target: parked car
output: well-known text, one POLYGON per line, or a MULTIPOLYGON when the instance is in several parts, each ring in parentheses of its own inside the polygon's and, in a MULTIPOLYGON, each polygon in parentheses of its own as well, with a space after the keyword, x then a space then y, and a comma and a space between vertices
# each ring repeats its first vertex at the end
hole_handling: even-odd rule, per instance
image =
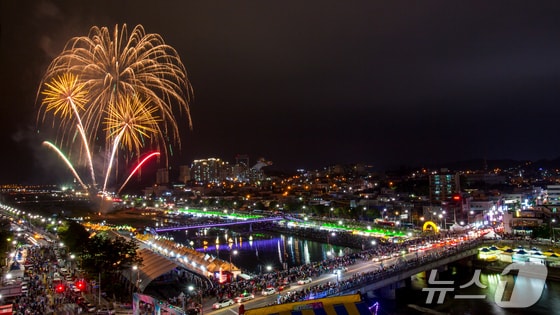
POLYGON ((272 287, 268 287, 268 288, 263 289, 261 293, 264 296, 271 295, 277 293, 276 289, 272 287))
POLYGON ((306 278, 299 279, 297 283, 299 285, 307 284, 312 282, 312 279, 310 277, 306 277, 306 278))
POLYGON ((254 299, 254 295, 250 293, 244 293, 239 296, 238 296, 233 300, 237 303, 239 303, 244 302, 249 300, 254 299))
POLYGON ((226 298, 227 299, 222 299, 212 305, 212 308, 215 309, 219 309, 225 307, 230 306, 234 304, 234 302, 232 299, 226 298))

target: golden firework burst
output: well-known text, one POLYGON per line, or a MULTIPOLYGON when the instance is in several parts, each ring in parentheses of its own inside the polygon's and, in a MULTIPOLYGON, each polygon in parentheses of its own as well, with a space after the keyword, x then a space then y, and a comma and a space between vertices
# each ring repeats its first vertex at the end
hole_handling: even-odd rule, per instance
POLYGON ((52 113, 53 116, 59 118, 62 125, 61 132, 66 131, 68 124, 72 130, 77 119, 80 120, 80 112, 84 112, 84 107, 87 101, 87 91, 84 84, 79 81, 78 77, 71 73, 62 73, 53 77, 51 81, 44 83, 45 89, 40 93, 44 96, 39 113, 39 117, 44 121, 48 113, 52 113))
MULTIPOLYGON (((61 141, 71 150, 75 143, 75 137, 63 136, 77 133, 76 126, 82 136, 85 148, 88 143, 95 146, 95 152, 105 151, 104 159, 110 158, 110 166, 118 148, 138 156, 147 143, 163 150, 162 154, 167 164, 168 160, 167 154, 172 144, 181 145, 178 118, 186 114, 188 126, 192 128, 189 105, 192 97, 192 89, 185 68, 177 51, 169 45, 157 34, 147 34, 142 26, 138 25, 129 33, 126 24, 120 28, 117 24, 112 32, 106 27, 92 27, 88 35, 70 39, 61 53, 50 64, 40 86, 45 86, 43 104, 39 110, 38 121, 45 122, 47 116, 52 113, 53 126, 58 127, 63 135, 61 141), (54 124, 57 119, 60 123, 54 124)), ((90 162, 94 184, 93 165, 90 153, 90 162)), ((112 167, 104 169, 106 178, 112 167)))
POLYGON ((149 100, 144 101, 140 100, 138 96, 127 96, 123 100, 112 103, 107 110, 107 117, 104 122, 107 140, 113 144, 121 132, 119 145, 128 151, 140 155, 141 149, 144 147, 145 141, 149 141, 158 143, 163 140, 161 131, 159 129, 159 123, 161 120, 156 114, 157 108, 151 105, 149 100))

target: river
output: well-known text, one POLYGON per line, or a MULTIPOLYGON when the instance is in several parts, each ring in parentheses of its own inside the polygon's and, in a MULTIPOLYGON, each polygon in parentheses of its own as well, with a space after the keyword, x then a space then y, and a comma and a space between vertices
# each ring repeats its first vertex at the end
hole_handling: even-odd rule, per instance
MULTIPOLYGON (((378 314, 441 314, 464 315, 468 314, 509 315, 538 315, 542 314, 551 315, 560 313, 560 282, 547 280, 540 299, 533 306, 518 308, 501 308, 495 301, 495 296, 499 281, 506 281, 511 284, 518 280, 516 276, 508 275, 502 276, 498 273, 481 271, 480 276, 480 284, 487 287, 482 288, 474 284, 461 289, 460 285, 465 285, 473 279, 476 268, 454 265, 449 265, 447 271, 439 274, 438 281, 453 281, 455 285, 439 285, 440 288, 454 287, 454 292, 447 292, 445 299, 442 304, 436 304, 439 293, 435 294, 431 304, 426 304, 428 292, 421 290, 428 287, 429 273, 421 273, 412 277, 410 287, 397 290, 397 300, 380 300, 381 309, 378 314), (477 295, 485 298, 458 299, 454 296, 477 295), (416 306, 423 311, 412 308, 416 306)), ((528 284, 520 282, 514 284, 523 290, 533 290, 528 284)))
MULTIPOLYGON (((560 314, 560 282, 547 281, 540 298, 533 306, 526 308, 502 308, 494 302, 494 296, 500 280, 513 283, 514 275, 502 276, 498 273, 492 272, 480 272, 480 283, 484 288, 473 285, 461 289, 460 286, 469 282, 475 273, 476 268, 459 265, 449 265, 447 271, 439 274, 438 281, 453 281, 454 285, 445 287, 454 287, 454 292, 448 292, 442 304, 437 304, 438 292, 431 304, 425 304, 429 293, 421 290, 428 287, 428 280, 429 274, 421 273, 412 277, 410 288, 397 289, 396 300, 376 298, 379 302, 378 315, 409 314, 437 314, 464 315, 468 314, 495 315, 512 315, 529 314, 542 315, 560 314), (484 296, 484 298, 458 299, 456 295, 471 295, 484 296)), ((262 233, 238 233, 228 230, 209 229, 205 231, 175 232, 171 233, 175 241, 185 244, 192 242, 197 250, 227 261, 231 258, 233 263, 248 273, 258 273, 270 270, 279 270, 313 262, 317 262, 330 258, 334 255, 344 255, 358 250, 285 235, 270 235, 262 233)))
POLYGON ((345 247, 303 239, 295 236, 279 235, 272 235, 261 233, 238 233, 228 230, 211 229, 204 232, 187 232, 181 231, 169 233, 177 242, 187 245, 192 241, 196 250, 227 261, 231 259, 232 263, 247 273, 260 273, 269 270, 280 270, 315 262, 319 262, 333 257, 352 253, 357 250, 345 247))

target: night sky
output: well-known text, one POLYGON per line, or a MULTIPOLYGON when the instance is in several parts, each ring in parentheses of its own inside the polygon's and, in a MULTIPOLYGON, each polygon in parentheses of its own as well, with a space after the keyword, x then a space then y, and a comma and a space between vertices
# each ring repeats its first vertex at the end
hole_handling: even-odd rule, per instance
POLYGON ((41 147, 42 135, 36 133, 37 91, 47 66, 72 36, 86 36, 91 26, 143 25, 147 33, 157 33, 180 54, 194 88, 194 100, 191 107, 194 130, 184 130, 182 151, 174 156, 175 163, 188 164, 194 159, 218 157, 235 163, 235 154, 248 154, 254 163, 259 156, 271 160, 277 170, 313 169, 335 163, 366 163, 380 170, 401 165, 418 166, 433 163, 477 158, 550 159, 560 156, 557 140, 560 111, 560 2, 556 1, 302 1, 146 1, 26 1, 4 0, 1 5, 1 89, 0 142, 2 146, 0 183, 50 182, 71 177, 54 154, 41 147))

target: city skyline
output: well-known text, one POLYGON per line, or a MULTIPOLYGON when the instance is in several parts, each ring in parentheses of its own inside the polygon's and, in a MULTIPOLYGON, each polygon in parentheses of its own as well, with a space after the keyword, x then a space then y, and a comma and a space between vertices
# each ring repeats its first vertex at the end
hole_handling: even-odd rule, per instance
POLYGON ((369 1, 350 4, 324 1, 265 3, 251 1, 243 4, 170 1, 156 3, 145 1, 112 3, 108 1, 85 3, 44 1, 21 3, 2 2, 2 114, 0 120, 0 143, 3 147, 1 183, 49 181, 72 177, 58 157, 41 146, 43 139, 36 129, 37 90, 48 65, 71 37, 86 35, 92 26, 143 25, 147 33, 157 33, 179 53, 195 91, 191 110, 193 130, 182 128, 182 152, 174 152, 174 166, 190 164, 193 160, 214 157, 233 162, 236 154, 248 154, 253 162, 262 157, 273 162, 273 168, 283 170, 312 169, 334 164, 363 163, 381 169, 406 165, 416 166, 477 158, 530 160, 553 159, 560 155, 554 143, 556 117, 559 113, 560 23, 556 18, 560 5, 552 1, 530 6, 523 2, 461 3, 434 2, 429 5, 369 1))

